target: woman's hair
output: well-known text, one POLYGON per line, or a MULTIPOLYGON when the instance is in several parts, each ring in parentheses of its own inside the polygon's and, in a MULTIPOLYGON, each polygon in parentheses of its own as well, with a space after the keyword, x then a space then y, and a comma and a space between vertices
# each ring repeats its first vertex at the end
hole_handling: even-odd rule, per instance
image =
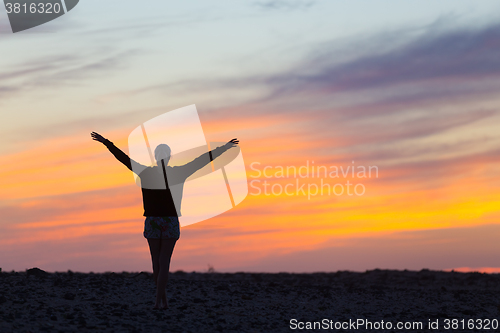
POLYGON ((157 162, 160 162, 161 159, 169 159, 171 155, 171 150, 169 146, 165 144, 161 144, 157 146, 155 150, 155 158, 157 162))

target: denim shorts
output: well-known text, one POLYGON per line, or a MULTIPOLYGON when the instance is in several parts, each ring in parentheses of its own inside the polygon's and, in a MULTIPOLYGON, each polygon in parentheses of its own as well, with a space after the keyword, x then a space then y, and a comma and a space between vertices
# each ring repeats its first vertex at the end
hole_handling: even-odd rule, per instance
POLYGON ((169 217, 171 216, 164 217, 160 217, 148 216, 145 221, 144 232, 143 234, 145 238, 154 239, 162 239, 166 238, 175 239, 180 239, 180 228, 179 221, 178 217, 169 217))

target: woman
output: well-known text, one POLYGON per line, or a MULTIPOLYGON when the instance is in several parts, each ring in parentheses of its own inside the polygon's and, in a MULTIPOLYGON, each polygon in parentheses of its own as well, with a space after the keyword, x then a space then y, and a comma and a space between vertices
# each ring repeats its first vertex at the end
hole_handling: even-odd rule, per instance
POLYGON ((165 309, 169 307, 165 291, 168 280, 170 262, 174 247, 180 236, 180 229, 178 217, 180 216, 180 206, 184 182, 191 175, 230 148, 235 147, 239 143, 238 139, 233 139, 224 145, 204 154, 183 166, 172 167, 168 166, 171 154, 169 146, 161 143, 155 150, 156 165, 149 167, 140 164, 131 159, 111 142, 95 132, 91 132, 92 139, 104 144, 116 158, 130 170, 137 174, 141 181, 145 219, 144 236, 148 242, 151 255, 153 270, 153 276, 157 289, 154 309, 160 308, 165 309))

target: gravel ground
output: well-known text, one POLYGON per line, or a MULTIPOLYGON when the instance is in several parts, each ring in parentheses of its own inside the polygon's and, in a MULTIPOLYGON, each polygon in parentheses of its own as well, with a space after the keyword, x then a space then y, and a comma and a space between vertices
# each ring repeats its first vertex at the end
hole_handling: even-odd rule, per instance
POLYGON ((363 273, 345 272, 304 274, 202 273, 171 272, 167 292, 170 310, 153 310, 155 288, 150 273, 117 273, 89 274, 68 272, 64 273, 47 273, 36 268, 21 272, 0 272, 0 332, 91 332, 95 331, 114 332, 287 332, 308 331, 298 328, 319 322, 331 330, 320 329, 316 331, 347 332, 470 332, 500 331, 500 274, 488 274, 428 271, 402 271, 374 270, 363 273), (421 322, 423 328, 397 329, 398 321, 412 326, 414 322, 421 322), (438 323, 439 329, 428 329, 429 321, 438 323), (479 330, 479 324, 487 325, 490 319, 489 330, 479 330), (370 320, 373 329, 367 329, 365 322, 370 320), (358 319, 360 324, 355 331, 353 325, 358 319), (393 325, 392 329, 385 329, 389 323, 393 325))

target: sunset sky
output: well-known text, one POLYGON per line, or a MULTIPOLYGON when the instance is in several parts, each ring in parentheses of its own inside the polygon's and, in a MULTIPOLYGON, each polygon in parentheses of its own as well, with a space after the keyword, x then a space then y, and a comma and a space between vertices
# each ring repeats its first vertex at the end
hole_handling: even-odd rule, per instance
POLYGON ((36 28, 12 35, 4 7, 0 11, 0 133, 0 268, 8 271, 39 267, 48 271, 152 271, 147 243, 142 235, 144 219, 140 189, 134 183, 132 175, 103 145, 91 140, 90 132, 96 131, 127 152, 127 137, 137 126, 168 111, 195 103, 207 141, 226 141, 238 137, 247 173, 250 194, 238 206, 216 217, 183 228, 172 259, 171 270, 206 271, 210 265, 218 272, 301 272, 380 269, 452 269, 500 272, 500 7, 497 0, 386 1, 176 1, 82 0, 69 14, 36 28), (277 189, 304 183, 306 191, 322 184, 363 184, 364 195, 295 193, 264 193, 264 181, 277 189), (318 177, 312 166, 325 166, 328 170, 375 166, 378 173, 367 177, 318 177), (280 167, 291 169, 310 166, 302 176, 281 177, 280 167))

